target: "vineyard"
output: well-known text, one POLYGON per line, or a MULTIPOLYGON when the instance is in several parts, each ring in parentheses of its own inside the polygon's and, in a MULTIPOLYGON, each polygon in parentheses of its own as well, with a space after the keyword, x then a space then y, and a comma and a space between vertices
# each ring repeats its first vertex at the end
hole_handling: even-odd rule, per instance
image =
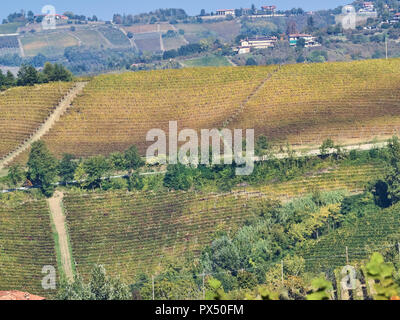
POLYGON ((159 128, 168 133, 168 121, 178 121, 179 130, 186 128, 202 129, 219 127, 240 110, 229 128, 255 128, 256 136, 263 134, 278 147, 288 142, 297 148, 317 148, 328 137, 341 144, 355 144, 371 141, 376 138, 385 139, 400 131, 400 78, 399 73, 400 59, 386 61, 377 60, 348 63, 338 63, 282 66, 277 72, 277 66, 257 67, 216 67, 129 73, 114 75, 104 75, 93 78, 68 111, 44 138, 50 149, 58 156, 65 152, 84 157, 124 150, 134 143, 143 154, 150 143, 146 143, 146 134, 150 129, 159 128))
POLYGON ((260 192, 272 198, 278 198, 282 200, 301 196, 310 193, 316 189, 325 191, 342 190, 346 190, 352 193, 360 192, 364 190, 368 182, 381 177, 383 170, 382 164, 371 164, 355 166, 345 166, 341 165, 335 168, 328 168, 302 176, 286 182, 269 184, 260 186, 253 186, 245 188, 250 192, 260 192))
POLYGON ((99 28, 99 32, 104 35, 104 36, 112 45, 116 46, 129 47, 130 45, 129 39, 118 29, 111 27, 102 27, 104 28, 99 28))
POLYGON ((74 85, 74 83, 54 83, 39 85, 31 87, 18 87, 10 89, 1 95, 0 104, 0 158, 5 156, 30 137, 49 116, 61 100, 74 85))
POLYGON ((353 224, 345 226, 313 242, 304 244, 297 254, 302 255, 307 262, 306 268, 311 271, 322 270, 329 268, 331 269, 346 265, 346 247, 347 247, 349 263, 367 259, 375 251, 381 252, 385 249, 395 247, 400 239, 399 206, 396 205, 392 207, 384 210, 378 210, 372 213, 368 213, 363 217, 356 220, 353 224))
POLYGON ((73 102, 73 106, 48 133, 44 138, 51 151, 58 156, 65 152, 81 156, 86 156, 109 153, 118 150, 122 151, 134 144, 144 153, 147 146, 146 141, 146 134, 150 129, 159 128, 167 132, 169 121, 178 121, 179 130, 186 128, 200 129, 220 127, 225 120, 238 109, 238 108, 269 74, 277 69, 274 67, 184 69, 185 70, 165 70, 154 72, 140 72, 117 75, 107 75, 95 77, 85 88, 80 96, 73 102))
POLYGON ((101 194, 89 194, 85 195, 69 194, 64 198, 64 203, 74 258, 78 272, 85 275, 89 273, 92 265, 100 261, 112 274, 120 274, 123 278, 131 280, 139 272, 152 271, 168 257, 182 257, 186 254, 196 254, 213 239, 214 232, 236 228, 252 215, 252 207, 263 198, 257 195, 252 198, 245 194, 218 194, 174 193, 157 194, 151 193, 133 193, 110 192, 101 194))
POLYGON ((257 134, 264 134, 277 144, 288 142, 295 146, 318 146, 327 138, 331 138, 336 142, 343 144, 355 144, 365 141, 370 141, 376 137, 381 138, 391 136, 395 133, 399 133, 400 123, 400 59, 388 60, 373 60, 345 63, 306 64, 286 65, 248 102, 244 111, 230 126, 243 128, 250 127, 255 128, 257 134))
POLYGON ((63 55, 65 48, 79 45, 79 40, 72 35, 64 31, 59 32, 55 31, 53 32, 49 32, 37 34, 27 34, 22 37, 21 36, 21 40, 25 54, 28 56, 34 56, 40 53, 47 57, 63 55))
POLYGON ((0 55, 19 53, 19 45, 18 38, 15 36, 0 36, 0 55))
POLYGON ((52 266, 57 269, 56 255, 53 236, 51 232, 51 228, 49 211, 45 200, 39 201, 30 201, 14 204, 0 203, 0 290, 18 290, 30 292, 47 297, 52 294, 42 289, 41 282, 45 274, 41 274, 43 266, 52 266))

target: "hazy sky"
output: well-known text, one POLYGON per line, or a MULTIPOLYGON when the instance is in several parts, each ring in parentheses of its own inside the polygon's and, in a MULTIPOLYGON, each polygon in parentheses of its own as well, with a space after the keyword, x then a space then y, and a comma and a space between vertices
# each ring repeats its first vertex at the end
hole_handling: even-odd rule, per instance
POLYGON ((3 19, 11 12, 19 11, 20 9, 31 10, 38 14, 44 5, 50 4, 56 8, 57 14, 69 10, 79 14, 90 15, 96 14, 99 18, 110 20, 113 13, 130 13, 134 14, 148 11, 159 8, 183 8, 190 14, 198 14, 203 7, 207 12, 222 8, 232 9, 230 8, 250 7, 253 2, 257 6, 275 4, 280 9, 289 9, 295 7, 301 7, 306 10, 314 10, 328 8, 332 8, 349 3, 352 1, 334 0, 243 0, 204 0, 200 1, 180 0, 147 0, 143 1, 133 0, 42 0, 0 0, 0 18, 3 19))

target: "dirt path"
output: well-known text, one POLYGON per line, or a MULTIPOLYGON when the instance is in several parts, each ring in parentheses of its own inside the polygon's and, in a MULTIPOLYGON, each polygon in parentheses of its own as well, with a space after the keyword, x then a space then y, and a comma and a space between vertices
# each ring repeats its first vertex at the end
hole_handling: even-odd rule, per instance
POLYGON ((73 280, 73 275, 71 259, 71 254, 69 248, 68 241, 68 237, 66 229, 66 220, 62 208, 63 192, 56 191, 52 198, 48 199, 48 203, 50 208, 51 215, 58 235, 58 241, 61 257, 61 263, 65 274, 68 280, 73 280))
POLYGON ((59 104, 51 115, 47 119, 37 130, 32 136, 4 158, 0 160, 0 171, 8 164, 13 160, 21 153, 28 149, 32 143, 41 139, 53 126, 60 118, 71 105, 71 104, 75 98, 83 89, 86 86, 87 82, 78 82, 68 93, 59 104))
POLYGON ((18 38, 19 48, 22 59, 23 58, 25 57, 25 53, 23 47, 22 41, 21 40, 19 36, 18 38))
POLYGON ((279 67, 262 80, 260 84, 252 91, 240 105, 236 111, 222 124, 222 128, 225 128, 237 118, 243 111, 246 105, 264 86, 271 78, 272 76, 280 70, 280 65, 279 67))

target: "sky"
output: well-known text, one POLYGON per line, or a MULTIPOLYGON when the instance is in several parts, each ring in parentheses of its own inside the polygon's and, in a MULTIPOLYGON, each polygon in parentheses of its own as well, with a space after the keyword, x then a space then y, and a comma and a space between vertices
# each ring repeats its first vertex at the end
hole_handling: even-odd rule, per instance
POLYGON ((136 14, 153 10, 159 8, 184 8, 189 15, 199 14, 200 10, 204 8, 208 12, 218 9, 227 9, 251 7, 253 3, 258 7, 275 4, 281 10, 300 7, 306 10, 313 10, 333 8, 350 3, 353 1, 333 0, 200 0, 147 0, 143 1, 133 0, 37 0, 0 0, 0 19, 5 18, 9 13, 19 11, 20 9, 31 10, 36 13, 40 13, 43 6, 48 5, 53 5, 56 9, 56 13, 62 13, 66 11, 71 11, 77 14, 82 14, 88 16, 95 14, 102 20, 111 20, 113 13, 125 13, 136 14))

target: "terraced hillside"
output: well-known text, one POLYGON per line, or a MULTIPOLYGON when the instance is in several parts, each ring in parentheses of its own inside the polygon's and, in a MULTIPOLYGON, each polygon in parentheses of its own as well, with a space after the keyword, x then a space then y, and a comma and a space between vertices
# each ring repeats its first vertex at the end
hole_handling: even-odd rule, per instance
POLYGON ((333 269, 347 264, 346 259, 346 246, 348 249, 348 258, 350 263, 368 259, 374 251, 378 251, 382 252, 386 249, 396 247, 400 240, 400 206, 396 205, 384 210, 377 209, 376 212, 368 213, 363 217, 355 220, 353 224, 343 227, 309 244, 305 244, 298 254, 302 255, 307 262, 306 266, 309 271, 320 271, 328 268, 333 269))
POLYGON ((317 148, 328 137, 341 144, 356 144, 377 139, 386 139, 400 131, 400 59, 387 60, 375 60, 346 63, 309 64, 263 67, 229 67, 154 71, 97 76, 91 81, 69 110, 44 138, 52 151, 59 156, 65 152, 85 156, 121 151, 135 143, 143 154, 150 143, 146 143, 146 134, 150 129, 160 128, 168 132, 168 121, 178 121, 178 129, 189 128, 195 129, 221 127, 227 119, 231 119, 229 128, 255 128, 257 136, 263 134, 278 146, 288 142, 298 148, 317 148))
POLYGON ((18 54, 20 52, 18 38, 15 36, 0 36, 0 56, 7 54, 13 54, 17 53, 18 54))
POLYGON ((135 143, 144 154, 146 147, 146 135, 149 130, 155 128, 160 128, 167 132, 169 121, 178 121, 179 130, 186 128, 196 129, 221 127, 223 122, 240 107, 268 76, 276 70, 276 66, 266 67, 236 68, 235 67, 175 70, 166 70, 154 72, 147 72, 127 73, 119 75, 105 75, 94 78, 85 88, 81 95, 73 102, 73 106, 60 120, 44 138, 51 151, 58 155, 66 152, 81 156, 105 154, 118 150, 123 150, 135 143))
POLYGON ((39 85, 31 87, 18 87, 10 89, 0 95, 0 159, 13 150, 32 135, 38 128, 49 116, 64 96, 75 84, 71 83, 54 83, 39 85))
POLYGON ((258 195, 248 201, 249 196, 242 194, 225 194, 227 195, 184 193, 168 193, 164 194, 108 192, 101 194, 89 194, 85 195, 69 194, 65 196, 64 203, 74 258, 77 265, 77 271, 84 275, 88 274, 94 263, 101 262, 111 274, 119 274, 124 278, 130 280, 141 271, 151 271, 167 257, 182 257, 186 253, 196 253, 213 239, 213 234, 218 230, 228 230, 236 228, 252 215, 252 207, 262 198, 258 195))
POLYGON ((1 201, 0 204, 0 290, 20 290, 26 292, 30 292, 47 297, 51 297, 54 293, 44 290, 41 284, 43 277, 47 274, 42 274, 42 268, 45 266, 52 266, 57 269, 56 255, 54 241, 51 229, 50 217, 48 207, 45 200, 38 201, 29 201, 11 205, 1 201))
POLYGON ((363 141, 369 141, 376 137, 388 137, 400 131, 400 59, 386 60, 372 60, 347 63, 302 64, 284 66, 248 103, 242 114, 230 126, 243 128, 250 127, 255 128, 257 134, 263 134, 277 143, 282 143, 286 141, 295 146, 320 145, 323 140, 330 137, 336 142, 344 144, 354 144, 363 141))
POLYGON ((364 190, 368 182, 377 179, 381 178, 384 171, 382 165, 377 163, 372 163, 355 166, 350 166, 340 165, 337 167, 333 167, 319 170, 294 179, 290 181, 279 183, 272 183, 267 185, 250 187, 246 188, 249 192, 261 192, 272 198, 286 199, 290 199, 304 195, 309 193, 316 189, 327 191, 340 190, 347 190, 352 193, 360 192, 364 190))

